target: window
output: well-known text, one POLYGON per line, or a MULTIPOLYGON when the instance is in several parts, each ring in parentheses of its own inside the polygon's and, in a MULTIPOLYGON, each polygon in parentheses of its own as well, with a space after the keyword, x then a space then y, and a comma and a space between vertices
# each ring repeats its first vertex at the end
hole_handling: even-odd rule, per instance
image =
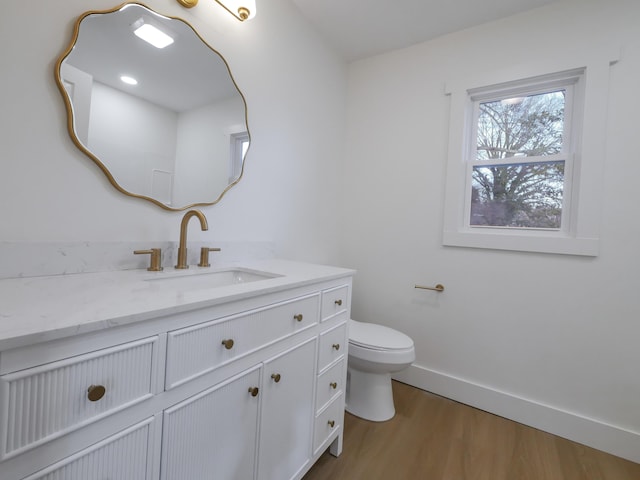
POLYGON ((545 70, 532 63, 525 68, 512 68, 511 75, 520 70, 523 75, 504 79, 500 73, 482 75, 447 85, 451 106, 450 129, 443 235, 443 245, 454 246, 596 256, 598 252, 600 185, 604 163, 607 94, 610 62, 590 59, 577 68, 552 70, 548 75, 530 75, 545 70))
POLYGON ((472 92, 470 96, 473 103, 473 128, 469 129, 474 141, 469 141, 467 190, 466 205, 469 226, 473 228, 535 229, 562 230, 569 212, 569 182, 564 180, 571 177, 573 159, 572 126, 573 86, 580 79, 582 72, 577 72, 558 82, 480 92, 472 92))
POLYGON ((249 147, 250 142, 250 138, 247 131, 235 133, 230 134, 230 161, 229 170, 230 174, 229 179, 229 184, 236 182, 240 177, 242 173, 244 159, 249 147))

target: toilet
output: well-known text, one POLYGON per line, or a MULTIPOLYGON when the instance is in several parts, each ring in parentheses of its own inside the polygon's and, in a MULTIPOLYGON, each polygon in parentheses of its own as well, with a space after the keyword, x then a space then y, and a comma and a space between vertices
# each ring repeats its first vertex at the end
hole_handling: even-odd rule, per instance
POLYGON ((407 368, 415 359, 415 350, 413 341, 410 337, 400 332, 385 326, 375 324, 349 320, 348 372, 346 394, 346 410, 350 413, 363 419, 380 422, 391 419, 395 414, 391 383, 391 374, 407 368))

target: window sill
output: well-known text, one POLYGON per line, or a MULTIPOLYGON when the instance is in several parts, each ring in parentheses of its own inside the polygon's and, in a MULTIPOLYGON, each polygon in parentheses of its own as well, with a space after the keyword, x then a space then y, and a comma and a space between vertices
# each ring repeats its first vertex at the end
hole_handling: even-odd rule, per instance
POLYGON ((448 246, 531 252, 587 256, 594 257, 598 255, 599 249, 599 238, 571 237, 561 233, 534 235, 529 232, 516 232, 504 233, 504 231, 482 231, 468 229, 457 231, 443 231, 443 245, 448 246))

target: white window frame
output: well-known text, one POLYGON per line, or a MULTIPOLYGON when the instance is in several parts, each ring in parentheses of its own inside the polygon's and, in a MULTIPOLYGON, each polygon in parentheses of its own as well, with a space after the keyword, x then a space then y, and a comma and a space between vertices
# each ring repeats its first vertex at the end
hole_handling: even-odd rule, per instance
POLYGON ((248 131, 240 131, 242 132, 231 133, 230 138, 229 178, 228 181, 230 185, 238 181, 242 175, 245 155, 246 153, 243 147, 245 143, 250 143, 250 136, 248 131))
MULTIPOLYGON (((565 59, 553 61, 530 62, 524 66, 516 66, 504 71, 480 73, 462 81, 448 83, 445 92, 450 98, 449 150, 448 154, 443 233, 443 245, 450 246, 594 256, 598 256, 601 209, 602 179, 604 169, 607 108, 610 65, 618 61, 618 50, 604 49, 600 52, 590 52, 587 59, 574 58, 572 64, 565 59), (561 154, 557 158, 565 160, 565 177, 561 229, 525 229, 470 226, 471 173, 473 166, 483 162, 473 162, 477 141, 477 102, 506 95, 511 91, 522 95, 527 92, 546 91, 555 85, 572 84, 569 104, 565 104, 565 120, 568 129, 561 154)), ((544 161, 551 161, 552 156, 538 157, 544 161)), ((505 159, 505 163, 515 163, 510 159, 505 159)))
MULTIPOLYGON (((473 107, 472 123, 469 129, 470 135, 468 143, 465 206, 466 217, 464 226, 469 229, 486 229, 501 230, 505 233, 523 230, 530 232, 535 231, 530 228, 503 227, 470 225, 472 182, 473 167, 521 164, 543 163, 557 161, 564 161, 565 175, 564 173, 562 215, 560 231, 568 235, 571 215, 571 189, 574 157, 577 143, 573 139, 580 138, 581 121, 573 122, 574 118, 581 118, 581 111, 574 112, 574 107, 582 107, 583 101, 584 68, 542 77, 469 91, 469 96, 473 107), (561 90, 565 90, 565 103, 563 125, 563 138, 562 151, 554 155, 523 157, 508 157, 503 159, 477 160, 477 133, 479 113, 481 103, 515 97, 521 97, 561 90)), ((539 229, 546 231, 558 231, 558 229, 539 229)))

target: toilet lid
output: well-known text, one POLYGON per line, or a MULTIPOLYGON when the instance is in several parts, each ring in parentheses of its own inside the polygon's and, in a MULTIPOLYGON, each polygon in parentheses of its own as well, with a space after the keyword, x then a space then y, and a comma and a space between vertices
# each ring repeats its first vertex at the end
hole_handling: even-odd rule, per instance
POLYGON ((349 327, 349 343, 370 349, 383 350, 393 350, 408 349, 413 347, 413 342, 410 337, 398 331, 382 325, 361 322, 350 320, 349 327))

